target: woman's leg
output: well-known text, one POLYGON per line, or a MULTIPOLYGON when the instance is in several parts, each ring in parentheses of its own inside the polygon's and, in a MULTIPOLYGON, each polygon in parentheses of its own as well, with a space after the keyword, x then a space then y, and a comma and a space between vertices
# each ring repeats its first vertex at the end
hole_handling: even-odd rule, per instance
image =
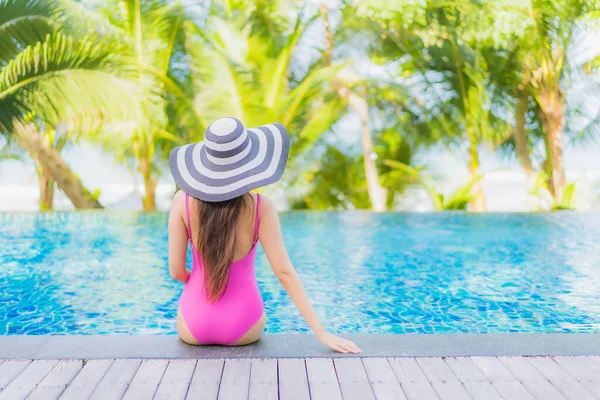
POLYGON ((239 340, 232 344, 232 346, 238 346, 247 345, 255 342, 259 340, 264 330, 266 323, 266 316, 264 312, 263 312, 262 316, 248 332, 239 340))
POLYGON ((193 345, 198 345, 200 344, 194 337, 191 333, 181 313, 180 309, 178 309, 177 318, 177 331, 180 339, 186 343, 193 345))

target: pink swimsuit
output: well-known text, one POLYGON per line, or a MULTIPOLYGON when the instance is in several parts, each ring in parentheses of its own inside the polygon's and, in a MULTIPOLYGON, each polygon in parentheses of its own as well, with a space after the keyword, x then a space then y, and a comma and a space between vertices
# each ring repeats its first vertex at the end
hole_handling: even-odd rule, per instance
POLYGON ((232 263, 230 267, 228 284, 222 297, 215 303, 208 302, 205 291, 202 258, 193 244, 190 226, 189 203, 189 197, 186 193, 186 212, 188 239, 192 247, 193 266, 190 277, 181 295, 180 304, 181 313, 191 333, 200 344, 212 344, 231 345, 243 337, 259 320, 263 314, 264 306, 256 281, 254 268, 259 226, 260 195, 257 193, 257 206, 254 233, 254 243, 252 248, 245 257, 232 263))

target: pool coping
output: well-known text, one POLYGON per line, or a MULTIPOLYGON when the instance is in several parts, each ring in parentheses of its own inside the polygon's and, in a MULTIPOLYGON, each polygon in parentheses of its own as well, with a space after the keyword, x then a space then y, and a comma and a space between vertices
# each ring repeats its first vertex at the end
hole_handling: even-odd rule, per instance
MULTIPOLYGON (((344 357, 345 355, 328 350, 312 334, 267 334, 256 344, 239 347, 209 346, 191 346, 184 343, 174 335, 118 335, 12 336, 0 336, 0 359, 104 359, 123 358, 148 359, 167 358, 171 359, 190 358, 301 358, 344 357)), ((600 355, 600 334, 563 334, 507 333, 503 334, 401 334, 395 335, 355 334, 343 335, 358 344, 363 351, 358 357, 434 356, 438 357, 457 356, 573 356, 600 355)))

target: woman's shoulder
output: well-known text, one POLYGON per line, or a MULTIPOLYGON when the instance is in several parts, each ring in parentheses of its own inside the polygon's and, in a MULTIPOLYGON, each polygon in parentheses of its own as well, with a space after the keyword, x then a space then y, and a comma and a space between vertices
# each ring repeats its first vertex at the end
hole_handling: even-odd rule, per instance
POLYGON ((185 201, 186 193, 182 190, 178 190, 173 197, 172 204, 172 209, 176 209, 183 210, 185 207, 185 201))
POLYGON ((261 200, 259 213, 261 218, 265 217, 274 213, 276 213, 276 208, 274 202, 267 196, 261 194, 260 197, 261 200))

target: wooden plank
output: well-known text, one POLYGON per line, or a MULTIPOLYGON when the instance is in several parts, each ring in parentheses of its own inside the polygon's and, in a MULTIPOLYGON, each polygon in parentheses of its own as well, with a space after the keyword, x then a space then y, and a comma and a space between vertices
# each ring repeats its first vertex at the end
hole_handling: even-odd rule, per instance
POLYGON ((2 392, 14 378, 18 376, 31 362, 30 360, 8 360, 1 365, 0 366, 0 392, 2 392))
POLYGON ((438 357, 420 357, 415 359, 441 399, 467 399, 471 398, 467 391, 443 359, 438 357))
POLYGON ((545 400, 558 399, 564 399, 565 397, 559 392, 530 364, 522 357, 498 357, 499 360, 512 372, 528 391, 532 394, 534 398, 545 400))
MULTIPOLYGON (((593 372, 599 375, 600 375, 600 356, 588 356, 584 358, 587 359, 590 363, 590 367, 592 371, 593 372)), ((577 358, 581 358, 583 357, 579 357, 577 358)))
POLYGON ((488 379, 494 387, 504 399, 512 399, 535 400, 521 383, 496 357, 471 357, 471 359, 488 379))
POLYGON ((225 400, 230 400, 247 399, 248 395, 249 384, 251 365, 251 359, 227 359, 224 366, 221 381, 218 399, 225 400))
POLYGON ((526 357, 525 360, 531 364, 546 379, 559 391, 566 397, 569 399, 586 400, 594 400, 598 399, 576 380, 571 376, 549 357, 526 357))
POLYGON ((344 400, 351 400, 355 399, 360 400, 375 399, 374 393, 363 365, 359 358, 342 358, 333 360, 336 370, 340 387, 344 400))
POLYGON ((383 358, 366 358, 362 361, 371 386, 376 398, 380 400, 388 399, 393 400, 405 400, 406 397, 396 377, 392 368, 387 359, 383 358))
POLYGON ((600 393, 600 366, 596 367, 594 363, 586 357, 561 356, 563 357, 554 356, 553 360, 589 391, 592 393, 600 393))
POLYGON ((512 382, 518 382, 518 380, 510 371, 510 370, 495 357, 470 357, 474 363, 491 382, 503 381, 512 382))
POLYGON ((430 400, 439 399, 435 391, 414 358, 387 358, 408 399, 423 400, 430 400))
POLYGON ((168 365, 154 397, 155 400, 171 399, 172 400, 180 399, 182 400, 186 397, 193 374, 196 364, 196 360, 189 360, 173 360, 169 361, 168 365))
POLYGON ((487 379, 474 362, 468 357, 449 357, 444 359, 445 362, 455 374, 458 379, 474 399, 480 399, 501 400, 502 398, 498 392, 487 379))
POLYGON ((220 359, 200 359, 197 362, 186 399, 197 400, 216 400, 219 393, 219 387, 224 367, 224 360, 220 359))
POLYGON ((318 358, 308 358, 306 362, 307 373, 309 384, 310 395, 312 400, 342 400, 342 396, 334 366, 332 359, 318 358))
POLYGON ((73 400, 86 399, 90 396, 107 372, 115 360, 88 360, 82 370, 68 386, 61 396, 61 400, 73 400))
POLYGON ((52 369, 58 362, 57 360, 36 360, 31 363, 17 376, 16 376, 0 394, 0 399, 8 399, 12 400, 25 398, 34 388, 52 369))
POLYGON ((166 370, 168 364, 168 360, 151 360, 144 360, 140 366, 124 395, 123 400, 152 399, 166 370))
POLYGON ((83 368, 83 360, 60 360, 52 369, 44 379, 38 384, 27 398, 29 400, 52 400, 57 399, 66 388, 67 386, 83 368))
POLYGON ((461 382, 490 382, 487 378, 471 358, 467 357, 446 357, 444 360, 445 362, 450 368, 461 382))
POLYGON ((110 367, 107 372, 91 395, 90 399, 95 400, 121 399, 141 364, 141 360, 127 359, 120 359, 115 361, 110 367))
POLYGON ((308 380, 306 371, 306 367, 304 359, 278 359, 278 370, 280 399, 283 400, 304 400, 310 398, 308 384, 308 380))
POLYGON ((514 382, 508 381, 498 381, 496 382, 492 382, 492 386, 497 390, 504 399, 509 400, 513 399, 524 400, 535 400, 528 390, 523 386, 521 382, 515 381, 514 382))
POLYGON ((591 360, 593 362, 600 367, 600 356, 588 356, 587 358, 591 360))
POLYGON ((278 393, 277 370, 277 359, 253 359, 251 363, 251 371, 249 393, 249 400, 277 400, 279 395, 278 393))

